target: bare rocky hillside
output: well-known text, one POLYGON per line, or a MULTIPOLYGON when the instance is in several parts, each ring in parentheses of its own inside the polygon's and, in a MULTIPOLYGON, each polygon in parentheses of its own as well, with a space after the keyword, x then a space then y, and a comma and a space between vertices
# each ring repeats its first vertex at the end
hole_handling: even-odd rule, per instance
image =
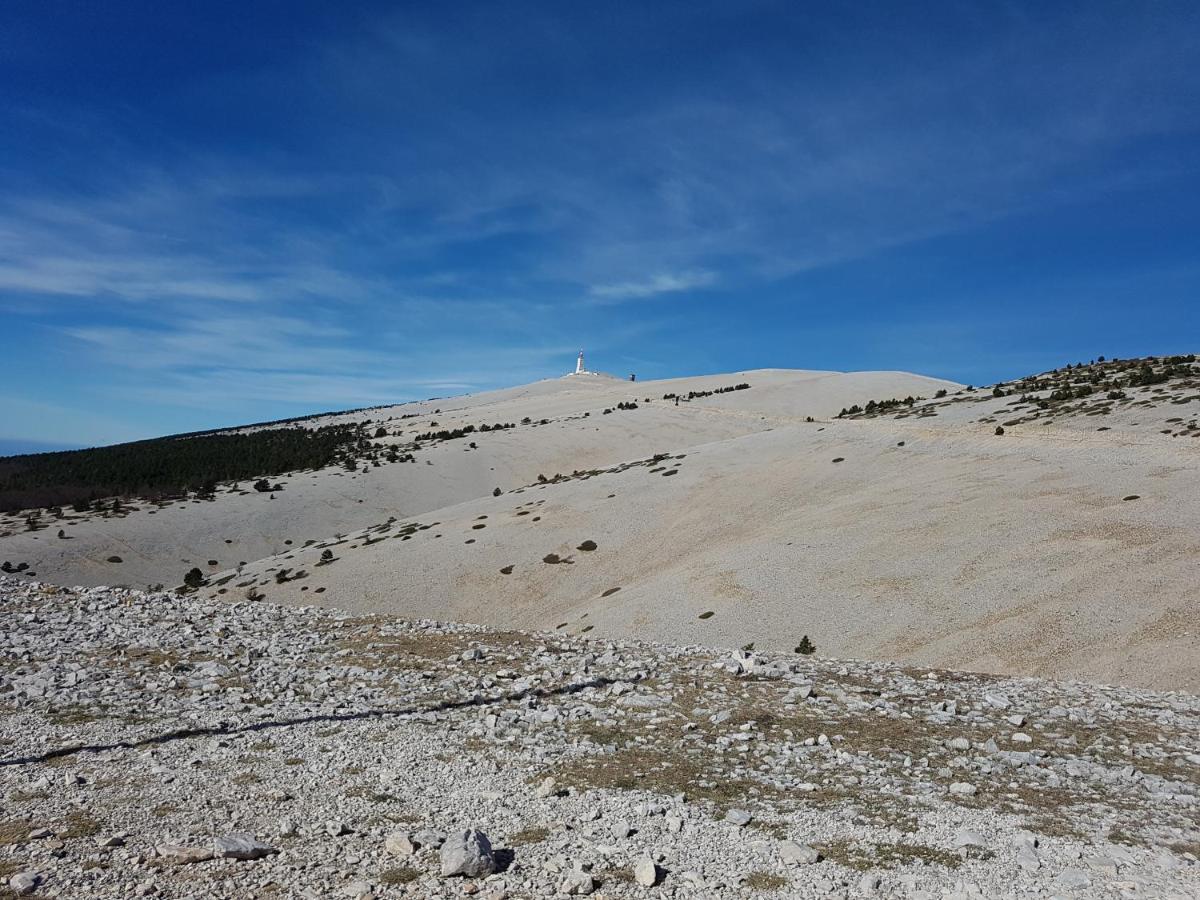
POLYGON ((122 502, 119 511, 46 511, 0 518, 0 557, 25 576, 68 585, 180 585, 188 575, 207 597, 323 605, 369 614, 475 622, 501 628, 554 629, 564 636, 652 639, 668 643, 789 650, 807 633, 823 655, 1171 689, 1200 690, 1200 587, 1194 575, 1200 552, 1200 367, 1193 357, 1095 361, 979 389, 898 372, 841 373, 764 370, 646 383, 576 375, 497 392, 312 419, 306 427, 358 424, 369 439, 355 462, 274 478, 264 492, 247 483, 217 485, 212 495, 122 502))
POLYGON ((0 795, 0 867, 10 895, 74 898, 556 897, 968 897, 1189 898, 1200 895, 1200 701, 1188 694, 921 669, 795 654, 738 652, 355 615, 330 610, 98 588, 73 590, 0 577, 0 795))

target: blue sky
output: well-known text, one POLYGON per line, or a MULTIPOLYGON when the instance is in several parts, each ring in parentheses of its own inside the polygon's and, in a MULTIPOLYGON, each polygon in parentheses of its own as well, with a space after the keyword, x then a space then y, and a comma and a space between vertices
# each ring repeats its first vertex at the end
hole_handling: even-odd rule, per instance
POLYGON ((0 299, 7 375, 0 382, 0 439, 81 445, 502 386, 565 373, 581 345, 594 368, 647 378, 758 367, 906 369, 980 384, 1093 357, 1200 351, 1200 7, 1193 3, 597 3, 97 3, 9 0, 0 7, 0 299))

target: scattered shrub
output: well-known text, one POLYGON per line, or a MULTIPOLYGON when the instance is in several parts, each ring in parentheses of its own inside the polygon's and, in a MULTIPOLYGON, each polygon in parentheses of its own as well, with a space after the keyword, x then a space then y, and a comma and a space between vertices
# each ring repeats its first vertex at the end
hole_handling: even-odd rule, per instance
POLYGON ((860 415, 874 415, 886 412, 901 406, 911 407, 925 398, 910 395, 902 399, 896 398, 880 401, 870 400, 864 408, 856 404, 848 408, 844 408, 838 413, 837 418, 860 415))
POLYGON ((808 636, 804 635, 800 643, 795 649, 796 653, 804 655, 810 655, 814 653, 816 649, 814 644, 810 640, 808 636))
POLYGON ((686 402, 696 399, 750 388, 750 384, 746 383, 740 383, 735 385, 722 387, 709 391, 690 391, 686 396, 673 393, 668 393, 663 395, 662 399, 686 402))

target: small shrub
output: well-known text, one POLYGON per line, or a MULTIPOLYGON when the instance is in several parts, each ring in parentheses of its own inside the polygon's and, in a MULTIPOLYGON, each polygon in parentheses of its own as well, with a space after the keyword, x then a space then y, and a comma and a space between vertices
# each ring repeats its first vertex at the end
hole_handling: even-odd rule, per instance
POLYGON ((525 846, 545 841, 550 835, 550 831, 546 827, 540 826, 528 826, 516 832, 510 836, 508 844, 513 847, 525 846))
POLYGON ((117 564, 124 562, 121 556, 116 555, 112 555, 107 558, 107 562, 117 564))
POLYGON ((701 620, 706 620, 712 618, 715 614, 715 612, 710 610, 699 614, 698 618, 701 620))
POLYGON ((997 426, 994 432, 995 436, 1000 436, 1004 435, 1005 431, 1004 426, 997 426))
POLYGON ((199 568, 194 567, 186 573, 183 580, 185 586, 193 589, 197 589, 205 583, 204 575, 199 568))
POLYGON ((814 644, 810 640, 808 636, 804 635, 800 643, 795 649, 796 654, 809 655, 814 654, 816 649, 814 644))
POLYGON ((589 539, 582 542, 577 548, 580 551, 590 552, 596 550, 598 546, 595 541, 589 539))
POLYGON ((421 873, 416 869, 406 866, 400 866, 384 871, 379 877, 380 883, 387 885, 395 885, 406 884, 419 878, 421 873))
POLYGON ((745 885, 755 891, 773 892, 781 890, 789 884, 788 880, 782 875, 759 870, 751 873, 745 877, 745 885))
POLYGON ((500 487, 496 487, 493 491, 493 497, 497 497, 501 496, 503 492, 500 487))

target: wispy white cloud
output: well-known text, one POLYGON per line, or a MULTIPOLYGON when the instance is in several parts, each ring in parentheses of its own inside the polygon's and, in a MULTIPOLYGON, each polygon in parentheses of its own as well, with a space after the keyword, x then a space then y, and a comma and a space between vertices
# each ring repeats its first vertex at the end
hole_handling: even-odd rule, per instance
POLYGON ((716 274, 710 271, 695 270, 672 273, 659 273, 642 280, 596 285, 591 286, 589 293, 594 297, 614 301, 648 298, 663 294, 683 292, 712 285, 716 280, 716 274))

